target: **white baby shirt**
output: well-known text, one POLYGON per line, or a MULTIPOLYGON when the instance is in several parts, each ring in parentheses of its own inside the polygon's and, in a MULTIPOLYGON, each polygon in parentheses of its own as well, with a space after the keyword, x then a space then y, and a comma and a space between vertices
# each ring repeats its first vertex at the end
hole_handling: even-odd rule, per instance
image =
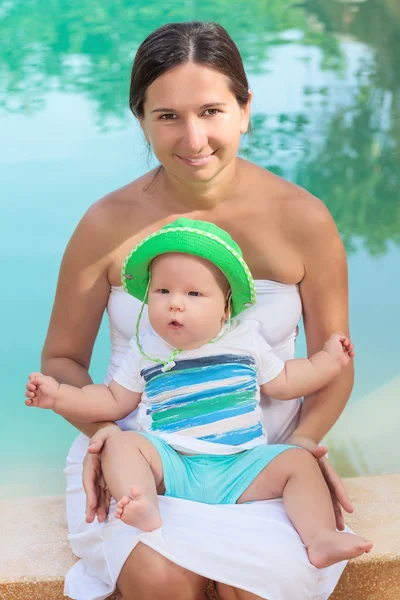
MULTIPOLYGON (((232 321, 230 331, 221 339, 193 350, 183 350, 175 359, 175 365, 170 371, 162 372, 163 365, 152 361, 142 356, 133 337, 130 343, 130 348, 113 378, 119 384, 129 390, 143 393, 138 409, 138 420, 144 431, 162 438, 178 451, 199 454, 232 454, 267 443, 267 437, 262 425, 259 386, 275 378, 284 369, 284 363, 273 351, 271 347, 258 332, 259 322, 247 320, 243 321, 232 321)), ((139 339, 146 356, 168 360, 174 349, 149 327, 139 339)))

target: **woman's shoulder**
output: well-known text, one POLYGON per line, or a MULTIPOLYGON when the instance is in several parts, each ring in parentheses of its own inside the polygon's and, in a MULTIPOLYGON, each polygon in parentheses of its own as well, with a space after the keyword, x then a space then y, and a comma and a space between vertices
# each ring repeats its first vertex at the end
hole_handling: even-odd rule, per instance
POLYGON ((146 197, 146 190, 155 175, 152 171, 139 178, 115 190, 108 193, 95 202, 87 209, 80 222, 77 229, 82 232, 84 237, 110 244, 113 248, 117 248, 126 240, 129 246, 129 240, 134 239, 137 234, 148 226, 148 222, 150 217, 148 209, 148 193, 146 197))
POLYGON ((94 220, 103 218, 115 220, 119 219, 128 213, 131 215, 134 208, 139 208, 143 202, 145 191, 155 176, 154 171, 150 171, 142 176, 115 190, 108 193, 92 204, 87 211, 85 215, 87 219, 94 220))
POLYGON ((264 207, 268 210, 262 210, 262 214, 268 214, 268 218, 275 217, 280 223, 283 230, 300 238, 311 235, 313 237, 317 230, 332 231, 336 229, 333 219, 325 203, 301 186, 289 181, 262 167, 248 161, 244 161, 245 180, 252 181, 252 189, 257 190, 255 198, 258 211, 264 207))

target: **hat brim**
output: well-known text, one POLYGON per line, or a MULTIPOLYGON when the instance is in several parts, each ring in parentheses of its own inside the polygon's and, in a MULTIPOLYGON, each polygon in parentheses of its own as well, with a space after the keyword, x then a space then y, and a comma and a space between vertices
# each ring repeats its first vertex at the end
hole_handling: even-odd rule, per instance
POLYGON ((125 259, 121 273, 122 285, 125 291, 143 302, 146 296, 149 278, 149 270, 152 260, 162 254, 175 252, 198 256, 211 262, 219 268, 226 277, 231 287, 232 299, 232 317, 236 316, 256 302, 256 296, 254 284, 249 268, 241 256, 225 242, 216 236, 194 228, 178 227, 173 229, 162 229, 144 239, 135 247, 125 259))

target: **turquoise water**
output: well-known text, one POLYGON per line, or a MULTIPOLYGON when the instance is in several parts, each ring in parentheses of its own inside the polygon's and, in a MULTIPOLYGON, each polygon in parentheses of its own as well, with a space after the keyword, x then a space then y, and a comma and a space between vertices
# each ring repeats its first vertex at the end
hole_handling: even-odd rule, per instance
MULTIPOLYGON (((356 383, 348 408, 328 439, 333 461, 343 475, 391 472, 400 469, 400 454, 398 449, 400 378, 399 324, 400 288, 399 278, 400 252, 399 152, 400 134, 400 7, 394 0, 356 2, 312 1, 302 5, 285 0, 181 1, 168 0, 164 4, 103 0, 81 0, 79 5, 41 0, 0 2, 0 195, 2 209, 0 263, 3 272, 1 370, 3 387, 0 476, 5 494, 59 493, 63 488, 62 466, 76 430, 50 412, 29 410, 22 403, 27 372, 38 368, 63 250, 80 217, 94 200, 145 172, 153 163, 147 157, 141 134, 127 108, 130 64, 140 41, 156 27, 167 21, 198 19, 216 20, 226 27, 241 49, 254 95, 252 136, 243 140, 242 155, 306 187, 325 201, 335 217, 349 255, 351 330, 356 349, 356 383)), ((91 372, 96 381, 102 380, 109 354, 107 326, 104 322, 97 342, 91 372)), ((300 337, 297 354, 304 355, 304 338, 300 337)))

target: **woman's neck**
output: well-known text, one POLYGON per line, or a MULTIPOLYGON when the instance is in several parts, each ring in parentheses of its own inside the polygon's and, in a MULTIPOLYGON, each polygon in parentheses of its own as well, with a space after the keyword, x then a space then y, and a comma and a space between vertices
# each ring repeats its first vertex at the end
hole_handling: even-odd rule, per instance
POLYGON ((237 194, 239 176, 238 173, 238 159, 235 159, 220 172, 211 181, 189 183, 171 175, 163 169, 161 174, 162 180, 163 192, 172 200, 174 205, 179 204, 187 210, 209 210, 217 207, 236 192, 237 194))

